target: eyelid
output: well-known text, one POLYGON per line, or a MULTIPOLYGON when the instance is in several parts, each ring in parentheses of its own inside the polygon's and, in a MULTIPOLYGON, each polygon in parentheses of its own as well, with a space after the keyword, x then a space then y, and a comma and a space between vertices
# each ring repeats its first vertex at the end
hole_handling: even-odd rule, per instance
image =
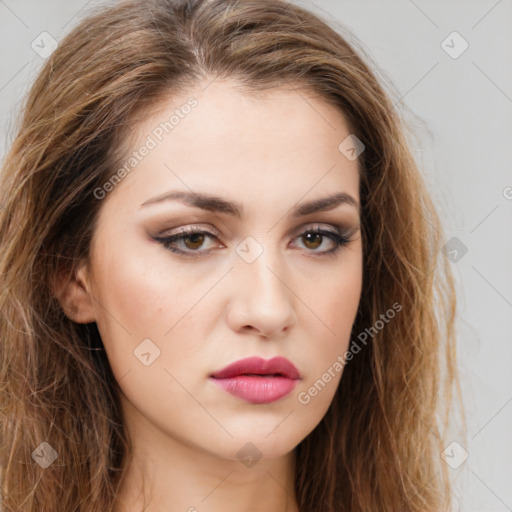
POLYGON ((194 224, 190 225, 184 226, 181 227, 163 231, 158 233, 154 236, 159 238, 170 237, 177 235, 183 234, 187 234, 193 232, 206 232, 211 235, 217 237, 221 236, 221 232, 211 226, 205 227, 200 224, 194 224))
MULTIPOLYGON (((335 233, 341 236, 350 236, 358 230, 360 226, 346 226, 323 222, 309 222, 300 226, 293 231, 293 236, 297 236, 305 231, 312 229, 324 229, 331 230, 335 233)), ((211 225, 193 224, 166 230, 159 232, 154 236, 159 238, 168 237, 185 233, 203 231, 216 237, 222 236, 222 233, 211 225)))
POLYGON ((306 231, 313 230, 321 230, 330 231, 339 235, 343 235, 343 231, 340 226, 326 223, 313 222, 311 223, 307 223, 301 226, 294 232, 296 236, 306 231))

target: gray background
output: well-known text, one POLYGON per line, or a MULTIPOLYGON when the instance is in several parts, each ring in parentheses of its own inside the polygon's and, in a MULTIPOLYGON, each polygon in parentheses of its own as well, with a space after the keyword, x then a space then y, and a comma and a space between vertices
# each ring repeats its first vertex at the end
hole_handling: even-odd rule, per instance
MULTIPOLYGON (((511 221, 512 188, 512 0, 444 1, 395 0, 387 2, 319 0, 314 2, 303 0, 300 4, 320 14, 332 24, 340 24, 353 32, 378 69, 377 74, 392 83, 388 88, 416 135, 410 141, 445 224, 447 239, 455 237, 449 249, 458 251, 452 266, 457 280, 459 301, 458 332, 460 367, 468 424, 467 460, 450 472, 457 487, 457 510, 496 512, 512 510, 512 403, 511 341, 512 325, 512 236, 511 221), (459 57, 453 59, 441 44, 454 30, 470 45, 459 57), (468 249, 464 255, 460 250, 462 244, 468 249)), ((13 136, 12 125, 22 97, 34 79, 43 60, 30 46, 46 30, 58 41, 95 5, 108 2, 77 0, 0 0, 0 159, 13 136)), ((461 48, 462 40, 447 38, 453 52, 461 48)), ((462 456, 460 448, 456 447, 455 458, 462 456)))

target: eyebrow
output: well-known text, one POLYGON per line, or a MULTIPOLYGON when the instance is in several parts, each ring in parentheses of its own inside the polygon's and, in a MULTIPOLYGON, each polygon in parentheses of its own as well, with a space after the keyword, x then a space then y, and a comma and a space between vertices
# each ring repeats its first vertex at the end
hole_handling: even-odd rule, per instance
MULTIPOLYGON (((243 207, 239 202, 230 201, 214 195, 184 191, 172 191, 148 199, 140 205, 141 208, 147 206, 166 201, 176 200, 190 206, 213 212, 217 212, 227 214, 237 218, 241 218, 243 214, 243 207)), ((342 204, 347 204, 354 207, 359 211, 359 203, 354 197, 344 192, 340 192, 329 196, 317 199, 295 206, 290 214, 295 218, 322 211, 328 211, 342 204)))

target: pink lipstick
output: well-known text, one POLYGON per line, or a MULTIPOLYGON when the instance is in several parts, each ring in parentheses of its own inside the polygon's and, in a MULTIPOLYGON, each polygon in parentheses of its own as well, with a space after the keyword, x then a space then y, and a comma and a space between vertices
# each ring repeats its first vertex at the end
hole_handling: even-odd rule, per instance
POLYGON ((257 357, 251 357, 234 362, 218 372, 213 373, 210 377, 217 385, 229 393, 250 403, 257 404, 271 403, 285 396, 291 392, 301 377, 296 367, 287 359, 283 357, 277 357, 267 360, 257 357))

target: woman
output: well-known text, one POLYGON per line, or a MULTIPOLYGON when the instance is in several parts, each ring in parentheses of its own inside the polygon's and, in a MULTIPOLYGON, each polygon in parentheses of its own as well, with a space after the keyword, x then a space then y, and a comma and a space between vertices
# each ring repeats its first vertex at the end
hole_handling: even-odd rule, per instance
POLYGON ((376 77, 345 39, 315 15, 284 1, 126 1, 91 15, 67 36, 48 60, 29 93, 17 135, 2 170, 1 255, 2 430, 1 435, 2 498, 4 510, 193 511, 448 511, 451 492, 446 467, 441 458, 453 385, 457 383, 453 326, 455 307, 453 280, 442 247, 441 225, 407 144, 401 121, 376 77))

